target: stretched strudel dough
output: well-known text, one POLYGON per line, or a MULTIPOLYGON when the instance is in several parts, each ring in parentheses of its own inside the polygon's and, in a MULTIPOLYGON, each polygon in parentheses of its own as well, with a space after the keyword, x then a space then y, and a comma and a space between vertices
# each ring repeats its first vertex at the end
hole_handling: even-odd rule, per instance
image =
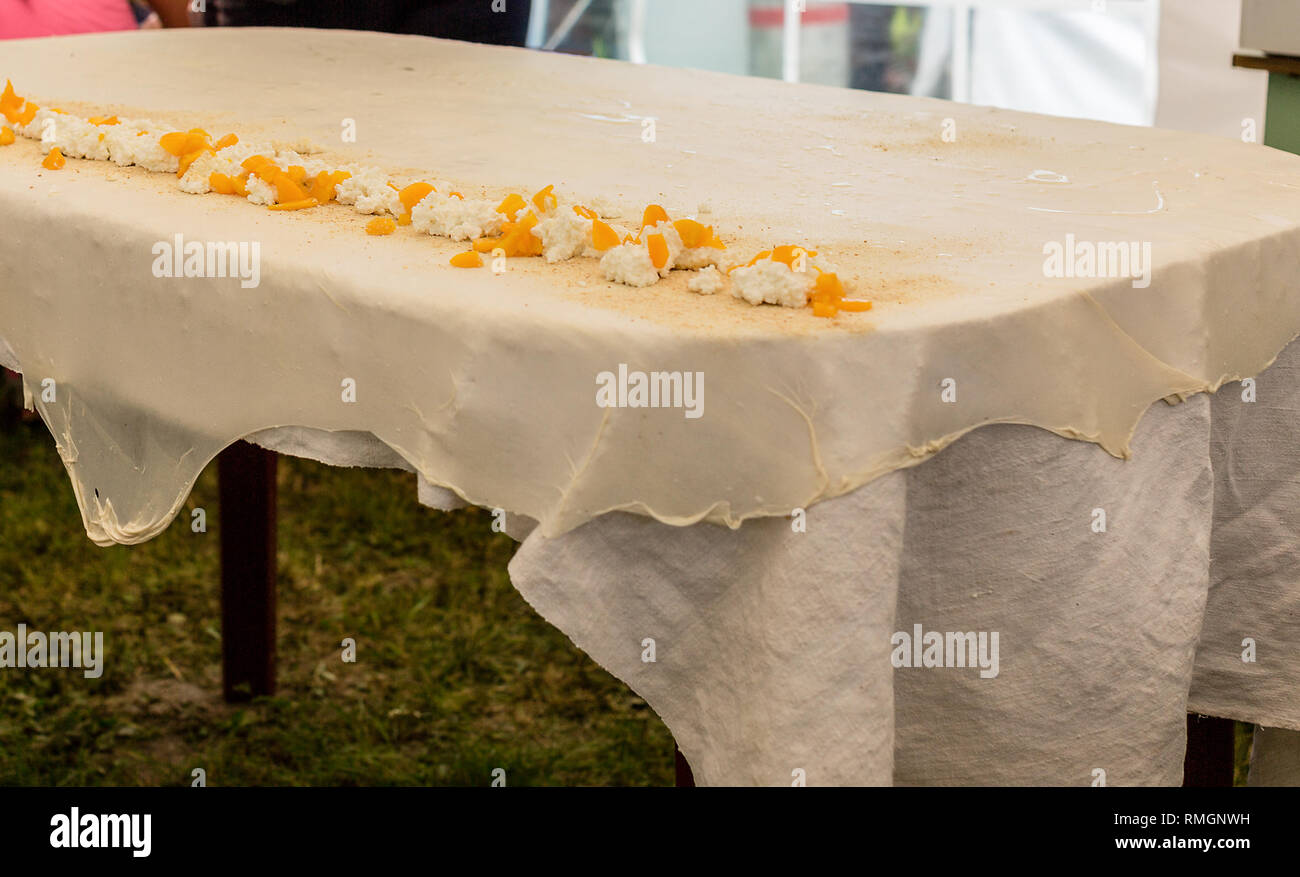
POLYGON ((463 245, 408 232, 369 238, 362 217, 341 206, 273 213, 233 197, 184 195, 172 176, 71 158, 62 171, 43 170, 34 141, 0 148, 0 341, 57 441, 94 541, 140 543, 168 526, 203 467, 230 441, 278 426, 372 433, 426 479, 474 503, 532 517, 552 536, 616 508, 679 524, 783 515, 928 458, 966 431, 991 422, 1029 423, 1121 455, 1147 406, 1260 372, 1300 330, 1300 158, 1255 144, 902 97, 410 37, 335 31, 194 29, 5 42, 0 73, 39 104, 320 144, 323 158, 386 167, 397 182, 440 178, 489 196, 543 187, 634 221, 647 202, 714 224, 732 252, 745 256, 774 243, 804 243, 833 261, 852 295, 875 301, 873 311, 825 320, 810 313, 687 292, 685 271, 644 290, 605 283, 594 260, 511 260, 504 275, 447 266, 463 245), (179 233, 188 240, 260 242, 261 285, 244 289, 237 278, 155 278, 152 246, 179 233), (681 408, 598 408, 597 375, 623 363, 633 370, 703 372, 703 416, 688 419, 681 408), (1144 289, 1128 278, 1046 277, 1044 244, 1074 241, 1150 243, 1154 269, 1144 289), (355 381, 356 402, 343 402, 344 380, 355 381), (357 142, 341 142, 350 119, 357 142))

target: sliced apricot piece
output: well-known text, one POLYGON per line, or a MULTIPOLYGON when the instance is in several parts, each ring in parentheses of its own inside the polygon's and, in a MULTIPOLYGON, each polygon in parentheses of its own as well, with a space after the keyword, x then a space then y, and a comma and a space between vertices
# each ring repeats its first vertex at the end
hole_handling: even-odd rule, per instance
POLYGON ((463 268, 474 268, 483 266, 483 261, 478 252, 471 250, 454 255, 450 260, 450 264, 456 267, 463 268))
POLYGON ((844 297, 844 289, 842 283, 836 274, 828 272, 819 275, 815 281, 814 292, 830 297, 836 301, 844 297))
POLYGON ((178 157, 204 149, 208 146, 208 139, 198 128, 187 132, 170 132, 159 139, 159 145, 167 152, 178 157))
POLYGON ((276 201, 280 204, 304 201, 309 198, 308 193, 294 180, 286 172, 275 175, 269 182, 276 188, 276 201))
POLYGON ((309 197, 295 201, 291 201, 269 205, 267 209, 274 210, 297 210, 310 208, 318 206, 319 202, 315 199, 309 197))
POLYGON ((813 315, 817 317, 824 317, 828 318, 836 316, 838 309, 836 305, 825 301, 817 300, 812 303, 813 311, 813 315))
POLYGON ((606 251, 619 245, 620 241, 618 236, 614 229, 606 223, 598 219, 593 219, 592 236, 593 245, 597 250, 606 251))
POLYGON ((330 173, 326 171, 320 171, 313 181, 309 192, 309 196, 316 199, 320 203, 326 203, 334 199, 336 185, 332 181, 330 173))
POLYGON ((233 133, 228 133, 213 144, 214 149, 218 151, 227 148, 236 144, 239 142, 238 136, 233 133))
POLYGON ((5 146, 13 144, 15 141, 15 132, 8 126, 0 127, 0 146, 5 146))
POLYGON ((500 245, 504 250, 507 256, 513 257, 528 256, 540 256, 542 252, 542 241, 537 237, 531 234, 531 229, 537 225, 538 220, 534 212, 530 210, 521 220, 503 224, 503 234, 500 241, 500 245))
POLYGON ((4 115, 8 121, 12 123, 17 121, 17 115, 25 101, 14 92, 11 81, 6 80, 5 88, 0 93, 0 114, 4 115))
POLYGON ((818 255, 816 251, 808 250, 798 245, 782 245, 775 248, 771 253, 770 257, 772 261, 780 262, 792 268, 796 259, 802 254, 805 259, 818 255))
POLYGON ((396 229, 396 221, 389 217, 377 217, 369 222, 365 227, 366 233, 370 235, 388 235, 393 233, 396 229))
POLYGON ((647 236, 647 245, 652 262, 655 268, 661 270, 667 263, 670 253, 663 233, 654 233, 647 236))
POLYGON ((330 172, 322 171, 317 175, 309 193, 310 197, 316 198, 322 204, 329 203, 337 197, 337 186, 352 175, 347 171, 334 171, 330 172))
POLYGON ((250 173, 246 172, 230 178, 231 184, 235 194, 241 197, 246 197, 250 194, 247 188, 247 181, 250 173))
POLYGON ((60 148, 56 146, 51 149, 42 162, 42 166, 49 170, 57 170, 61 169, 65 166, 66 162, 65 158, 62 154, 60 148))
POLYGON ((295 183, 300 185, 306 180, 306 171, 305 167, 298 165, 290 165, 285 172, 290 179, 295 183))
POLYGON ((516 193, 510 193, 498 206, 495 211, 501 213, 513 219, 514 215, 520 210, 527 206, 527 203, 522 196, 516 193))
POLYGON ((218 172, 214 172, 209 175, 209 186, 214 193, 230 195, 235 193, 234 183, 231 177, 225 174, 218 172))
POLYGON ((643 215, 642 228, 649 226, 654 226, 661 222, 668 220, 668 215, 662 206, 655 204, 651 204, 646 207, 643 215))
POLYGON ((861 312, 871 310, 873 306, 872 301, 862 300, 842 300, 837 303, 837 307, 842 310, 854 312, 861 312))
POLYGON ((539 212, 545 213, 556 208, 558 204, 558 200, 551 190, 555 187, 551 184, 536 192, 531 201, 536 207, 539 212))
POLYGON ((432 184, 425 182, 417 182, 407 186, 399 191, 399 200, 408 214, 422 200, 430 193, 436 191, 432 184))
POLYGON ((89 123, 96 126, 108 126, 120 124, 120 121, 116 115, 110 116, 96 116, 88 118, 89 123))
POLYGON ((594 220, 598 218, 597 213, 593 210, 582 205, 573 205, 572 208, 577 215, 584 218, 594 220))
POLYGON ((263 175, 262 170, 273 169, 278 172, 279 168, 269 156, 259 154, 248 157, 241 163, 241 167, 265 179, 270 173, 263 175))
POLYGON ((453 191, 448 193, 448 197, 454 197, 460 200, 464 200, 463 194, 457 191, 453 191))
POLYGON ((712 228, 690 219, 683 219, 672 222, 682 240, 683 246, 687 248, 693 248, 705 245, 711 238, 713 234, 712 228))
POLYGON ((39 106, 29 101, 24 106, 23 112, 19 113, 16 120, 18 124, 25 126, 31 123, 39 110, 39 106))
POLYGON ((499 245, 500 238, 491 238, 485 237, 476 239, 472 243, 472 248, 475 252, 484 253, 490 252, 499 245))

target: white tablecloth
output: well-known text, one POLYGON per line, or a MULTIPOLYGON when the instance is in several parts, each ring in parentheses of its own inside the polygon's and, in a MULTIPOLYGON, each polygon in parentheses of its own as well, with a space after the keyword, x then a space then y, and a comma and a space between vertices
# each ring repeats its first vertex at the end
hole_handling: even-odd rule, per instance
POLYGON ((1187 711, 1300 730, 1300 567, 1295 536, 1300 520, 1300 449, 1293 437, 1300 409, 1300 346, 1293 344, 1257 382, 1255 402, 1244 402, 1239 382, 1173 406, 1157 403, 1142 420, 1128 462, 1027 426, 995 425, 972 432, 922 466, 898 472, 808 511, 806 534, 780 519, 748 522, 737 532, 715 527, 674 528, 632 515, 609 515, 555 540, 531 533, 510 565, 512 579, 528 601, 593 657, 637 690, 668 723, 701 783, 788 784, 801 768, 810 784, 1091 784, 1102 770, 1108 785, 1181 783, 1187 711), (893 668, 890 635, 916 625, 927 631, 997 631, 1000 647, 998 676, 988 679, 972 668, 893 668), (655 662, 643 662, 643 639, 655 639, 655 662), (1256 661, 1243 662, 1243 638, 1256 643, 1256 661), (1105 510, 1105 532, 1095 532, 1096 509, 1105 510))

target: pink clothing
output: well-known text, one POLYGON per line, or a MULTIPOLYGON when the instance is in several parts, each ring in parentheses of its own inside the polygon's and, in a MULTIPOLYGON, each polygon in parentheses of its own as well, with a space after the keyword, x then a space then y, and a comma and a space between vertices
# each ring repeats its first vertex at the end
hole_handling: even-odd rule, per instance
POLYGON ((0 0, 0 39, 7 39, 81 33, 136 29, 137 22, 126 0, 0 0))

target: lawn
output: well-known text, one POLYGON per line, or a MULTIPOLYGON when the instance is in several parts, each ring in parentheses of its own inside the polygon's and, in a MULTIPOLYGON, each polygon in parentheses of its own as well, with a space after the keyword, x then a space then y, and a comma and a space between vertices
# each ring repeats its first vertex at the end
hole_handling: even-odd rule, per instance
POLYGON ((209 785, 490 785, 494 768, 504 768, 508 785, 671 785, 674 742, 648 706, 537 615, 511 587, 505 568, 515 546, 480 509, 443 514, 417 505, 414 475, 389 471, 333 469, 304 460, 280 458, 278 694, 246 704, 229 706, 221 700, 218 548, 220 523, 214 467, 204 473, 180 516, 164 534, 143 546, 97 548, 86 537, 68 480, 48 432, 40 422, 0 426, 0 630, 103 631, 106 656, 102 678, 88 679, 76 669, 0 670, 0 785, 189 785, 194 768, 203 768, 209 785), (207 509, 208 533, 191 533, 190 509, 207 509), (347 636, 357 640, 357 662, 342 662, 340 643, 347 636))

